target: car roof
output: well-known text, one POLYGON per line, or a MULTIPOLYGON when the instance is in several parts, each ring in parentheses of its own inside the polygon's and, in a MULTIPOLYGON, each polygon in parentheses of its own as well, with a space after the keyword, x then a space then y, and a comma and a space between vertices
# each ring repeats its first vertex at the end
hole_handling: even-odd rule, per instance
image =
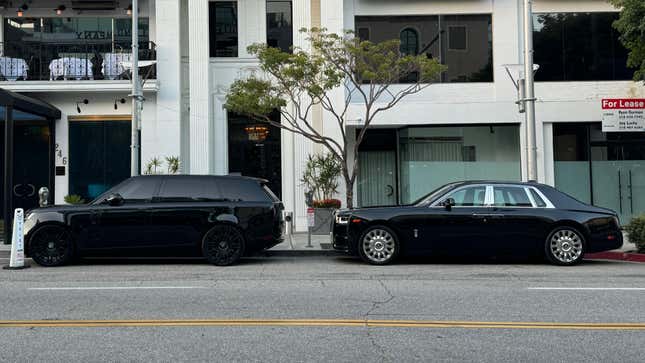
POLYGON ((499 184, 507 185, 530 186, 540 186, 544 184, 533 181, 526 182, 512 181, 490 180, 469 180, 465 181, 459 181, 452 183, 448 183, 457 186, 476 185, 480 184, 501 185, 499 184))
POLYGON ((268 183, 266 179, 251 177, 235 175, 203 175, 181 174, 172 174, 168 175, 143 175, 132 177, 135 178, 183 178, 181 179, 199 178, 226 179, 231 180, 245 180, 252 181, 263 184, 268 183))

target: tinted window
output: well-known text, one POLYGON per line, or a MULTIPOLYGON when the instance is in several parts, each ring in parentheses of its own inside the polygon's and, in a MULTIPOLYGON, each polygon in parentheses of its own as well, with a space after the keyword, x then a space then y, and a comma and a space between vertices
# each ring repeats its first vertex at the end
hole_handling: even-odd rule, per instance
POLYGON ((627 51, 619 41, 619 33, 613 28, 612 23, 620 16, 616 11, 605 13, 557 13, 535 14, 533 22, 534 54, 534 62, 540 65, 540 69, 535 74, 536 81, 564 81, 603 80, 628 80, 632 78, 634 72, 626 67, 627 57, 627 51))
POLYGON ((267 46, 278 48, 285 52, 291 52, 293 41, 292 12, 292 1, 283 1, 268 0, 266 4, 267 10, 267 46))
POLYGON ((455 206, 484 206, 485 204, 486 186, 473 186, 460 189, 450 194, 443 199, 453 198, 455 202, 455 206))
POLYGON ((530 188, 530 192, 535 202, 538 207, 542 208, 547 206, 545 202, 535 190, 531 189, 530 188))
POLYGON ((122 196, 126 203, 146 202, 150 202, 160 179, 155 177, 138 177, 140 178, 131 179, 117 188, 114 192, 118 193, 122 196))
POLYGON ((229 179, 223 178, 217 181, 220 190, 223 198, 235 201, 239 201, 272 202, 271 198, 261 187, 259 183, 251 180, 233 178, 229 179))
POLYGON ((233 1, 219 1, 215 2, 210 2, 209 7, 210 57, 238 57, 238 33, 237 10, 237 2, 233 1))
POLYGON ((161 201, 216 201, 221 200, 221 197, 214 179, 212 178, 199 178, 195 177, 187 178, 176 178, 170 177, 165 179, 165 180, 161 187, 159 195, 161 201))
POLYGON ((527 207, 533 207, 524 188, 520 187, 494 187, 494 205, 497 206, 527 207))
MULTIPOLYGON (((443 64, 447 65, 447 71, 441 75, 441 82, 493 82, 492 51, 493 44, 492 33, 492 16, 488 14, 465 14, 461 15, 389 16, 359 16, 355 18, 357 33, 360 39, 367 39, 376 43, 396 39, 401 41, 401 53, 406 54, 424 54, 429 57, 436 58, 443 64)), ((412 75, 408 78, 400 80, 403 83, 416 82, 416 77, 412 75)))

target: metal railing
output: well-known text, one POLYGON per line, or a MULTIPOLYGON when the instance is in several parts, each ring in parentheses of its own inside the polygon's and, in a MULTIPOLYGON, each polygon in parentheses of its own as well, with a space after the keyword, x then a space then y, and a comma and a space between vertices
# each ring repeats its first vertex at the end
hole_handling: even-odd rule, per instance
MULTIPOLYGON (((129 72, 123 63, 132 62, 131 43, 96 42, 52 43, 5 42, 0 44, 0 81, 45 80, 104 80, 129 79, 129 72)), ((153 42, 139 43, 139 61, 156 60, 156 48, 153 42)), ((156 70, 155 65, 150 65, 149 78, 156 78, 156 70)))

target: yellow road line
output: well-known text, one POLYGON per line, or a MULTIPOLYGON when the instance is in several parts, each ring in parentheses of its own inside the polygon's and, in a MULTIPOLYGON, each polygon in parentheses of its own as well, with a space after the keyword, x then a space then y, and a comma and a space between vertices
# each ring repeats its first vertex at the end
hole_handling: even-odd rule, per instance
POLYGON ((471 321, 437 321, 415 320, 363 320, 341 319, 170 319, 166 320, 0 320, 0 328, 15 327, 41 327, 45 328, 62 327, 130 327, 205 326, 248 327, 277 326, 308 327, 314 326, 321 327, 362 327, 415 328, 452 328, 475 329, 533 329, 556 330, 645 330, 645 323, 573 323, 551 322, 515 322, 471 321))

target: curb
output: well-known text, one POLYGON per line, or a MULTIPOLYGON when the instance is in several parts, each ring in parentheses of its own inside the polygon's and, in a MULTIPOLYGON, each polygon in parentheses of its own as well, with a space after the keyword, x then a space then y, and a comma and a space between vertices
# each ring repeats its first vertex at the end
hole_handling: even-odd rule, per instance
POLYGON ((633 262, 645 263, 645 254, 640 253, 624 252, 617 252, 607 251, 609 252, 604 252, 585 254, 584 259, 595 260, 613 260, 633 262))
POLYGON ((316 250, 313 249, 309 250, 268 250, 260 252, 253 256, 272 257, 306 257, 329 256, 342 256, 347 254, 341 251, 331 250, 322 250, 318 249, 316 250))

